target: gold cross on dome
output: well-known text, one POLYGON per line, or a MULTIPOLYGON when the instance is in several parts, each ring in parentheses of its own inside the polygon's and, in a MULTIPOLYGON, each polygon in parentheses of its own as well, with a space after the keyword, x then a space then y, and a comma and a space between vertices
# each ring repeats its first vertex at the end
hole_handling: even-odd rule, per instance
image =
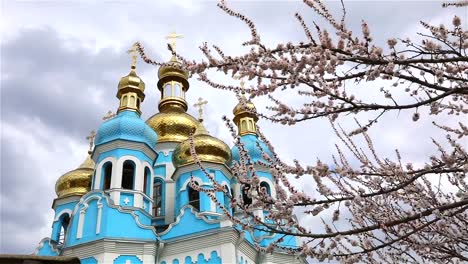
POLYGON ((171 42, 170 44, 173 52, 177 51, 176 50, 176 39, 180 39, 184 37, 182 36, 184 35, 178 34, 175 31, 171 32, 168 36, 167 34, 166 39, 170 40, 171 42))
POLYGON ((107 120, 112 118, 116 116, 116 114, 114 113, 111 112, 113 111, 108 111, 106 115, 101 119, 106 120, 107 120))
POLYGON ((133 44, 131 49, 127 50, 127 53, 130 54, 131 54, 132 60, 131 68, 134 69, 136 69, 137 52, 137 47, 136 43, 134 44, 133 44))
POLYGON ((89 141, 89 148, 88 152, 92 152, 93 147, 94 143, 95 135, 96 137, 96 133, 93 129, 90 133, 90 135, 85 138, 89 141))
POLYGON ((199 116, 199 120, 203 120, 203 105, 207 104, 209 102, 205 100, 204 101, 201 97, 197 100, 199 101, 193 105, 194 107, 198 108, 199 116))

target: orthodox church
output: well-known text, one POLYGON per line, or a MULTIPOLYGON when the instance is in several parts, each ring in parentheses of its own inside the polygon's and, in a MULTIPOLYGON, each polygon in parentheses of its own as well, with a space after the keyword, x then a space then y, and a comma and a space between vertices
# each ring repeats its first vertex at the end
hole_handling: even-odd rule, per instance
MULTIPOLYGON (((255 245, 267 246, 280 236, 260 231, 243 231, 230 221, 216 203, 203 191, 197 191, 193 183, 205 189, 213 188, 213 179, 237 199, 245 199, 240 185, 231 174, 230 165, 234 161, 239 161, 239 150, 235 146, 231 149, 221 140, 209 134, 201 118, 197 119, 187 113, 188 104, 185 98, 190 86, 188 72, 179 67, 177 59, 173 56, 170 64, 159 68, 157 85, 161 95, 158 107, 159 111, 146 121, 142 120, 140 107, 145 98, 145 84, 136 73, 136 48, 134 45, 132 66, 129 74, 120 79, 116 96, 120 101, 115 115, 108 115, 97 131, 90 136, 90 149, 84 162, 77 168, 62 175, 57 181, 55 187, 57 195, 52 204, 55 214, 52 224, 51 236, 41 240, 34 254, 41 256, 77 256, 83 264, 110 263, 123 264, 156 263, 160 264, 229 263, 241 264, 260 263, 305 263, 304 259, 285 252, 263 253, 255 245), (194 131, 193 142, 198 158, 210 177, 196 164, 191 154, 189 136, 194 131)), ((254 105, 249 101, 244 101, 233 107, 234 121, 243 142, 253 161, 263 160, 259 146, 269 153, 266 146, 259 138, 256 132, 257 117, 253 112, 254 105)), ((266 166, 255 165, 262 184, 271 195, 275 195, 274 179, 266 166)), ((216 199, 235 215, 237 208, 231 208, 229 197, 225 192, 216 192, 216 199)), ((286 237, 280 244, 285 247, 297 247, 296 237, 286 237)), ((260 210, 257 214, 260 218, 269 212, 260 210)), ((206 102, 199 100, 198 107, 206 102)))

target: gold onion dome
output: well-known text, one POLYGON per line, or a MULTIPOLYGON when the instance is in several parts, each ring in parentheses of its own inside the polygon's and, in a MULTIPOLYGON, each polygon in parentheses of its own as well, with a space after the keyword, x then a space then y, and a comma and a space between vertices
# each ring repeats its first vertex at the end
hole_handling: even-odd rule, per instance
POLYGON ((161 99, 158 106, 160 112, 154 115, 147 120, 147 124, 158 134, 158 142, 181 142, 188 139, 190 133, 196 129, 199 122, 193 117, 186 113, 187 109, 187 103, 185 99, 185 94, 189 87, 188 76, 188 72, 182 69, 180 64, 174 56, 171 59, 170 64, 160 67, 158 74, 159 79, 158 83, 158 87, 161 92, 161 99))
MULTIPOLYGON (((202 122, 199 123, 196 130, 193 136, 193 141, 195 149, 197 156, 200 161, 217 163, 220 164, 229 164, 231 160, 231 152, 228 146, 222 141, 214 137, 209 135, 202 122)), ((176 167, 189 164, 195 162, 190 152, 190 140, 188 139, 179 144, 174 151, 173 158, 173 162, 176 167)))
POLYGON ((60 198, 75 195, 83 195, 90 191, 91 182, 95 164, 90 155, 88 155, 85 161, 76 169, 68 172, 61 176, 57 181, 55 187, 56 194, 60 198))

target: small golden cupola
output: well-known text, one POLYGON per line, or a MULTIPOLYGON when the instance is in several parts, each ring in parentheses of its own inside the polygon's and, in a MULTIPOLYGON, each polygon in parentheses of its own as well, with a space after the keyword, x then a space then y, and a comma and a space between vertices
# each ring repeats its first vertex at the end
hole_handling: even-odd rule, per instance
MULTIPOLYGON (((185 70, 181 68, 181 64, 174 55, 173 55, 167 66, 161 66, 158 72, 158 76, 159 80, 157 84, 161 94, 161 99, 158 105, 159 112, 148 119, 147 124, 154 129, 158 136, 158 142, 181 142, 187 139, 192 131, 196 129, 198 122, 194 117, 186 113, 188 106, 185 99, 185 95, 189 88, 189 83, 188 81, 189 73, 185 70)), ((172 40, 171 46, 174 52, 176 47, 175 39, 183 37, 180 34, 172 33, 165 38, 172 40)))
POLYGON ((91 157, 93 144, 95 133, 96 132, 92 131, 90 136, 86 138, 90 140, 90 147, 87 158, 85 160, 78 168, 68 172, 61 176, 57 181, 55 187, 56 195, 60 198, 76 195, 81 196, 85 194, 90 191, 91 183, 94 170, 95 164, 91 157))
MULTIPOLYGON (((243 91, 242 92, 239 103, 234 107, 233 112, 234 116, 233 120, 238 128, 239 135, 244 135, 248 134, 257 135, 257 131, 256 124, 259 118, 256 114, 256 109, 254 104, 249 100, 245 96, 245 92, 243 91)), ((243 80, 241 80, 241 88, 243 89, 245 84, 243 80)))
POLYGON ((145 89, 145 84, 143 80, 137 75, 136 70, 137 48, 136 44, 134 44, 131 49, 126 52, 133 54, 132 55, 132 62, 131 69, 129 74, 121 78, 118 85, 117 98, 121 99, 120 100, 120 104, 118 110, 118 112, 125 110, 135 111, 139 114, 141 114, 140 106, 143 101, 145 97, 144 91, 145 89))
MULTIPOLYGON (((222 141, 215 137, 211 136, 203 125, 202 112, 202 105, 208 103, 199 98, 199 101, 193 106, 198 106, 200 115, 199 122, 193 136, 193 144, 199 160, 205 162, 209 162, 228 165, 231 161, 231 152, 228 146, 222 141)), ((191 154, 190 147, 190 140, 188 139, 177 146, 178 147, 174 150, 173 159, 173 164, 177 167, 194 163, 194 160, 191 154)))

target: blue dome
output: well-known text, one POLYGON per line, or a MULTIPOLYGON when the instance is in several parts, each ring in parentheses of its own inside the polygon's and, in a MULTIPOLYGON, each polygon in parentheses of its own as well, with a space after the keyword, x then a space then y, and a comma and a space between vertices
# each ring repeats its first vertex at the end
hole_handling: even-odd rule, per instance
MULTIPOLYGON (((251 160, 253 162, 261 161, 266 162, 264 158, 262 157, 262 153, 258 146, 257 145, 257 141, 259 144, 261 149, 267 154, 271 157, 273 156, 272 152, 268 149, 267 145, 262 141, 255 135, 247 134, 248 135, 243 135, 240 140, 244 145, 246 149, 247 150, 251 160)), ((235 161, 239 162, 240 158, 239 149, 235 146, 231 148, 232 156, 232 160, 235 161)))
POLYGON ((115 117, 103 123, 99 128, 96 135, 95 146, 99 145, 115 140, 119 139, 145 143, 152 148, 155 146, 157 139, 157 135, 155 131, 144 122, 136 112, 132 111, 122 111, 115 117))

